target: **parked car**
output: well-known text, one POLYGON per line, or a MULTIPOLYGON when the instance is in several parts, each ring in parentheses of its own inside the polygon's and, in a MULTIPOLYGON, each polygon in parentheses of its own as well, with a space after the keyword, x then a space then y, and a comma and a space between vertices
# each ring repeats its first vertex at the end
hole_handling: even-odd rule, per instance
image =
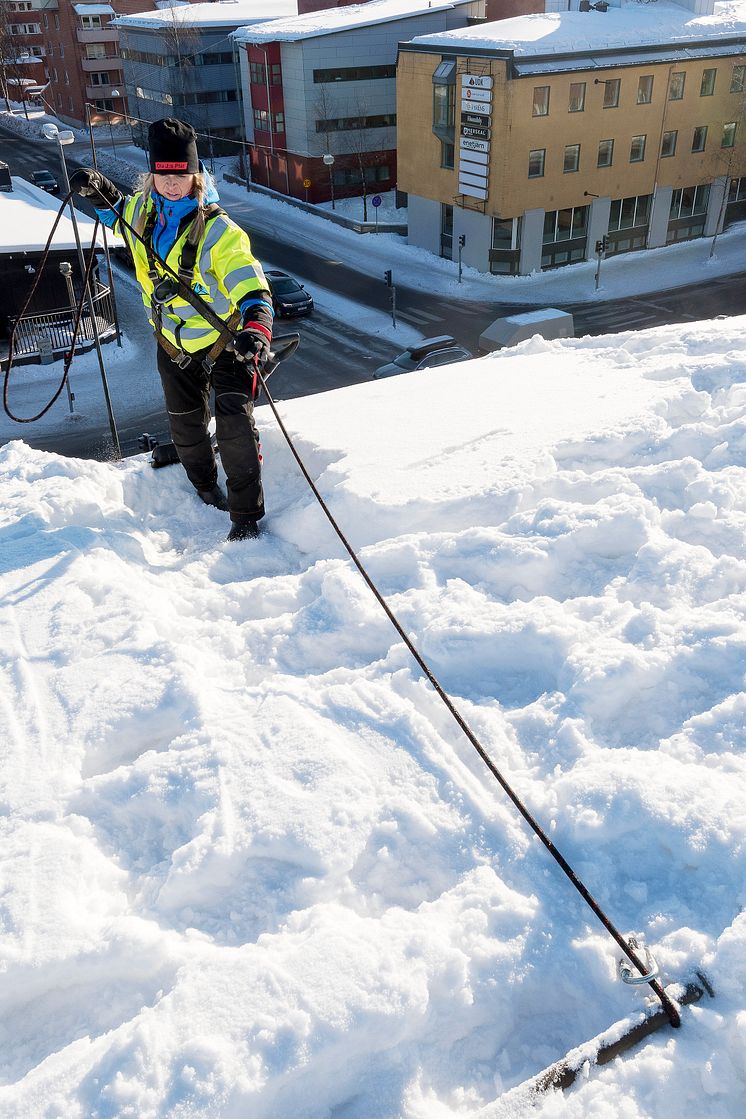
POLYGON ((57 180, 48 170, 43 169, 32 172, 30 180, 32 184, 50 193, 59 194, 59 186, 57 180))
POLYGON ((392 361, 378 368, 373 375, 373 379, 380 379, 411 371, 427 369, 472 359, 473 355, 450 336, 439 336, 424 340, 409 347, 392 361))
POLYGON ((299 282, 283 272, 275 270, 270 270, 265 272, 272 296, 275 315, 279 317, 288 317, 312 313, 314 307, 313 298, 299 282))
POLYGON ((7 192, 12 192, 13 188, 10 170, 7 163, 0 161, 0 191, 7 192))

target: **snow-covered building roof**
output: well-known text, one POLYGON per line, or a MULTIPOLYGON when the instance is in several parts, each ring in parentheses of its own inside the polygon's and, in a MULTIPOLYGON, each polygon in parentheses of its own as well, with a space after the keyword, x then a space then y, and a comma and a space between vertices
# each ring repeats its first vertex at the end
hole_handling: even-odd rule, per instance
POLYGON ((258 42, 295 41, 307 38, 332 34, 403 19, 437 10, 451 9, 474 3, 474 0, 390 0, 371 0, 367 3, 332 8, 290 17, 274 19, 259 26, 242 27, 232 36, 236 41, 254 43, 258 42))
POLYGON ((121 16, 112 21, 112 25, 125 28, 145 28, 158 30, 176 23, 191 27, 230 26, 269 21, 293 15, 297 12, 297 0, 218 0, 218 2, 210 2, 169 6, 162 9, 121 16))
POLYGON ((526 15, 459 29, 415 37, 405 46, 427 50, 490 54, 513 58, 518 72, 538 72, 538 59, 548 59, 545 69, 558 69, 557 63, 562 57, 583 56, 586 67, 590 56, 598 55, 600 64, 608 67, 611 54, 624 55, 625 62, 669 58, 683 58, 737 53, 746 50, 746 0, 715 4, 713 15, 699 16, 675 4, 648 4, 634 0, 622 0, 622 7, 611 7, 606 11, 574 11, 526 15))
MULTIPOLYGON (((19 176, 12 176, 13 192, 0 192, 0 255, 23 251, 34 252, 43 250, 45 246, 60 206, 60 200, 50 198, 49 194, 19 176)), ((67 210, 57 226, 51 248, 55 250, 78 251, 72 223, 67 210)), ((76 210, 76 219, 84 252, 90 248, 95 221, 76 210)), ((121 240, 109 232, 108 237, 109 243, 120 244, 121 240)), ((103 244, 100 231, 98 243, 103 244)))

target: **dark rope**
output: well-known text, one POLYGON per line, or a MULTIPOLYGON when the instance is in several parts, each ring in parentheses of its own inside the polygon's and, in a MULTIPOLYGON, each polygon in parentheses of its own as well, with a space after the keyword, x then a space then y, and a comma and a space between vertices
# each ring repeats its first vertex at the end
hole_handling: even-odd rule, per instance
MULTIPOLYGON (((90 255, 83 280, 80 298, 77 305, 71 343, 64 356, 63 374, 59 385, 48 403, 34 416, 24 418, 14 414, 9 405, 9 388, 10 376, 14 358, 15 334, 33 298, 46 266, 53 238, 65 208, 71 200, 74 192, 71 191, 64 199, 53 224, 38 267, 36 276, 26 300, 12 327, 9 340, 9 353, 3 383, 3 409, 10 419, 17 423, 33 423, 40 419, 50 410, 61 394, 68 380, 69 370, 72 363, 81 320, 86 291, 91 277, 95 254, 95 242, 99 224, 98 217, 95 223, 90 255)), ((91 328, 96 329, 93 322, 91 328)))

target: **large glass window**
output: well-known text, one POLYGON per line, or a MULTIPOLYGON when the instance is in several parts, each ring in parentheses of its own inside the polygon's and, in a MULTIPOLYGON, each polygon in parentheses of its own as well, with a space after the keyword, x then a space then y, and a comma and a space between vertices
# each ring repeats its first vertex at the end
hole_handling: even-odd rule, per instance
POLYGON ((717 68, 708 68, 703 71, 700 89, 700 96, 712 96, 714 93, 717 68))
POLYGON ((451 84, 433 84, 433 127, 440 128, 453 128, 455 124, 455 86, 451 84))
POLYGON ((723 125, 723 129, 721 143, 721 148, 732 148, 735 144, 737 126, 737 122, 731 122, 723 125))
POLYGON ((727 201, 725 217, 725 225, 726 227, 735 222, 740 222, 746 220, 746 177, 734 178, 730 180, 728 197, 727 201))
POLYGON ((336 82, 378 80, 396 77, 396 67, 394 63, 382 65, 346 67, 331 69, 318 69, 313 71, 313 81, 316 85, 336 82))
POLYGON ((638 81, 637 100, 637 104, 648 104, 652 102, 653 84, 654 79, 652 75, 645 75, 640 77, 638 81))
POLYGON ((611 200, 606 256, 644 249, 646 245, 652 199, 652 195, 643 195, 611 200))
POLYGON ((619 102, 621 79, 613 79, 604 81, 604 90, 603 109, 607 108, 618 107, 619 102))
POLYGON ((533 89, 533 103, 532 114, 534 117, 541 116, 545 116, 549 114, 550 86, 540 86, 533 89))
POLYGON ((570 83, 568 109, 569 112, 583 112, 585 107, 586 83, 585 82, 570 83))
POLYGON ((634 162, 643 161, 645 157, 646 139, 646 135, 632 136, 630 151, 630 162, 634 162))
POLYGON ((491 248, 489 254, 490 272, 494 274, 518 274, 520 254, 520 241, 521 219, 517 218, 502 219, 498 218, 492 218, 492 231, 491 248))
POLYGON ((668 94, 669 100, 681 100, 684 96, 686 74, 682 71, 671 73, 669 85, 669 92, 668 94))
POLYGON ((693 132, 692 147, 692 152, 702 152, 705 150, 708 126, 704 125, 695 127, 693 132))
POLYGON ((661 147, 661 157, 671 157, 675 155, 677 139, 677 130, 663 132, 661 147))
POLYGON ((546 149, 537 149, 529 152, 528 173, 528 178, 536 178, 544 176, 546 149))
POLYGON ((597 167, 607 167, 612 165, 613 159, 614 139, 606 139, 599 142, 597 158, 597 167))
POLYGON ((542 269, 561 266, 585 259, 585 252, 587 229, 588 205, 545 213, 543 233, 542 269))
POLYGON ((564 151, 564 162, 563 169, 564 173, 578 172, 580 163, 580 144, 573 144, 571 145, 566 145, 564 151))
POLYGON ((676 189, 672 193, 667 235, 667 243, 692 239, 703 236, 710 193, 710 184, 676 189))

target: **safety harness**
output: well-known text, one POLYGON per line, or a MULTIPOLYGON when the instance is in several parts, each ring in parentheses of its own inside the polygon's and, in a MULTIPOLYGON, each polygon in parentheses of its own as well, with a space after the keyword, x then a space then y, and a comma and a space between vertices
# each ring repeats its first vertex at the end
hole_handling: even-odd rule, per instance
MULTIPOLYGON (((153 287, 151 295, 151 314, 157 342, 182 370, 193 361, 195 356, 175 346, 164 334, 162 328, 163 307, 179 293, 178 285, 173 278, 158 271, 157 258, 152 247, 152 240, 157 220, 157 208, 152 206, 146 217, 142 235, 142 242, 145 248, 149 269, 148 275, 153 287)), ((195 213, 191 218, 188 232, 180 254, 178 266, 178 278, 191 289, 194 281, 194 274, 200 237, 196 233, 195 213)), ((208 376, 215 362, 230 340, 230 336, 224 331, 200 361, 208 376)), ((209 222, 219 215, 227 216, 226 211, 216 203, 211 203, 202 208, 205 216, 205 232, 209 222)), ((241 312, 236 308, 225 322, 227 329, 233 331, 241 321, 241 312)))

